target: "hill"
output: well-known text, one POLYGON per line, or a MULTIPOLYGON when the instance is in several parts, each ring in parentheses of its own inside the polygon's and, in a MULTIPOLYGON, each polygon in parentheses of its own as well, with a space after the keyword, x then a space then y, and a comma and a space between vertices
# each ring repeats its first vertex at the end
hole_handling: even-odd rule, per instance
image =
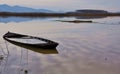
POLYGON ((0 6, 0 12, 20 12, 18 13, 23 12, 21 13, 28 12, 38 12, 49 13, 53 13, 55 12, 50 10, 44 9, 36 9, 27 7, 17 6, 18 5, 14 6, 10 6, 5 4, 1 5, 0 6))

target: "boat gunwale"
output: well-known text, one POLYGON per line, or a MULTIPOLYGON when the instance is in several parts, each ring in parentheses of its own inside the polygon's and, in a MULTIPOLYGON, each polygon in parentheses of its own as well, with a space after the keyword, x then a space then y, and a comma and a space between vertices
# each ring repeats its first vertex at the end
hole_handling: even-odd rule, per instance
POLYGON ((38 47, 43 48, 56 48, 58 44, 58 43, 50 40, 38 37, 37 37, 26 35, 19 34, 10 32, 7 33, 2 37, 9 42, 13 43, 11 42, 23 44, 25 45, 38 47), (45 42, 47 43, 35 43, 37 44, 24 43, 12 40, 8 39, 9 38, 22 38, 23 37, 27 37, 40 40, 45 42))

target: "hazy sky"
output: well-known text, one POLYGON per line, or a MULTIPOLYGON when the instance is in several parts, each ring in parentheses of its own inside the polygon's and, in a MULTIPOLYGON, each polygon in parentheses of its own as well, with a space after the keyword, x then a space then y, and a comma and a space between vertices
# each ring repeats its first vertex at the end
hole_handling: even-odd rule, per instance
POLYGON ((94 9, 103 9, 111 11, 112 10, 116 11, 120 11, 120 0, 0 0, 0 4, 6 4, 14 6, 15 5, 28 6, 26 7, 39 8, 47 9, 56 10, 64 10, 62 11, 69 10, 84 9, 91 9, 89 8, 94 9))

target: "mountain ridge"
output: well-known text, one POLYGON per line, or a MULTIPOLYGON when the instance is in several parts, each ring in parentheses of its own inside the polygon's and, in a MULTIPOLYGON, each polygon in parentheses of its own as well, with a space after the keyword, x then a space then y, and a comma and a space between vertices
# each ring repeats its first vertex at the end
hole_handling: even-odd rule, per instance
POLYGON ((18 6, 19 5, 11 6, 10 6, 6 4, 2 4, 1 6, 0 4, 0 12, 40 12, 49 13, 53 13, 56 12, 51 10, 45 9, 36 9, 28 7, 18 6))

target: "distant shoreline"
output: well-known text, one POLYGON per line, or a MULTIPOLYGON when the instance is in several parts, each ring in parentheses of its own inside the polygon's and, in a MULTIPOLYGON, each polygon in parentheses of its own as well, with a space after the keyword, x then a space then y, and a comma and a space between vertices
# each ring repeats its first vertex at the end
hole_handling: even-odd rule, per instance
POLYGON ((0 12, 0 17, 13 17, 11 16, 18 17, 73 17, 84 16, 88 17, 86 16, 92 16, 92 17, 96 16, 94 17, 99 16, 106 16, 104 17, 109 16, 120 16, 120 13, 103 13, 101 14, 97 13, 99 14, 85 13, 37 13, 33 12, 35 13, 32 12, 24 13, 10 12, 0 12))

